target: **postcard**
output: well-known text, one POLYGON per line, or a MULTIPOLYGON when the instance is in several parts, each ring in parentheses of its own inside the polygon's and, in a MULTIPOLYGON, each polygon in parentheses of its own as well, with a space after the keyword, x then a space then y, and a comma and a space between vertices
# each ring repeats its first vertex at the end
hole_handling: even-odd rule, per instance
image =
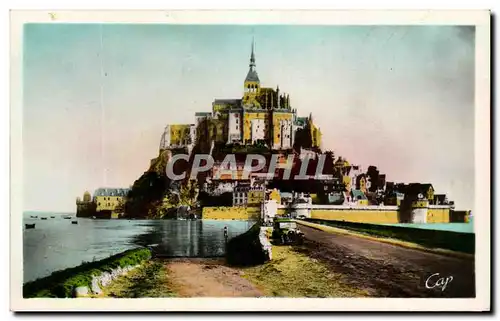
POLYGON ((11 11, 11 310, 21 311, 490 311, 490 13, 486 11, 11 11))

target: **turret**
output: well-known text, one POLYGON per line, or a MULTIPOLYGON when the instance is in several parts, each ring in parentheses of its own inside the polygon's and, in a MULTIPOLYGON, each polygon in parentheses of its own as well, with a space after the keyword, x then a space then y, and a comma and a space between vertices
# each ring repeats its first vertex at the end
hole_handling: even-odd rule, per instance
POLYGON ((429 204, 429 201, 426 199, 421 195, 419 195, 418 199, 411 201, 411 215, 410 219, 411 219, 410 223, 427 223, 427 216, 429 204))

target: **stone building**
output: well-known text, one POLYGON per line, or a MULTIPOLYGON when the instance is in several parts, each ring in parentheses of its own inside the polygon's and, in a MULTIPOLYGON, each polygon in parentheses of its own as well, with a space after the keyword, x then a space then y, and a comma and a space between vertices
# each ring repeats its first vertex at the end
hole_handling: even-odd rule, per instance
POLYGON ((124 202, 127 195, 130 190, 129 188, 98 188, 94 193, 93 201, 96 205, 96 209, 97 215, 111 218, 118 215, 121 210, 120 207, 124 202))
POLYGON ((206 140, 210 145, 210 142, 245 145, 260 144, 265 145, 274 150, 287 150, 292 148, 296 131, 308 127, 310 131, 312 142, 312 147, 320 147, 321 141, 321 131, 312 123, 312 117, 297 117, 297 111, 292 107, 289 94, 281 93, 279 86, 275 88, 263 87, 256 69, 256 63, 254 47, 252 42, 249 69, 243 83, 243 94, 242 98, 215 99, 212 104, 212 112, 199 112, 195 113, 196 124, 167 125, 161 138, 160 150, 186 147, 190 151, 197 138, 206 140))

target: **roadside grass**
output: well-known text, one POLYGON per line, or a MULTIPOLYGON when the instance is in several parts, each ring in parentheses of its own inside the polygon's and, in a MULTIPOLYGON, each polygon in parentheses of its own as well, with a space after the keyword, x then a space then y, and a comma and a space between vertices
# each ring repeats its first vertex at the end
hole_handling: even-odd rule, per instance
POLYGON ((103 291, 102 297, 127 298, 132 298, 175 297, 176 295, 169 287, 169 279, 166 268, 163 262, 158 260, 151 260, 142 266, 115 280, 107 287, 103 291))
POLYGON ((335 222, 324 222, 324 224, 314 223, 302 220, 298 220, 297 223, 319 230, 330 233, 349 235, 399 246, 423 251, 455 257, 472 259, 474 258, 474 254, 456 251, 444 248, 437 248, 401 239, 401 235, 393 233, 391 235, 391 231, 380 231, 373 229, 360 229, 362 228, 355 229, 348 226, 343 226, 341 225, 335 226, 335 222))
POLYGON ((273 259, 261 265, 251 267, 241 268, 244 273, 243 277, 253 283, 261 289, 266 296, 277 297, 314 297, 318 298, 335 297, 364 297, 369 296, 367 292, 363 290, 353 288, 343 283, 340 275, 331 273, 325 265, 318 261, 303 254, 294 251, 293 246, 272 246, 273 259))

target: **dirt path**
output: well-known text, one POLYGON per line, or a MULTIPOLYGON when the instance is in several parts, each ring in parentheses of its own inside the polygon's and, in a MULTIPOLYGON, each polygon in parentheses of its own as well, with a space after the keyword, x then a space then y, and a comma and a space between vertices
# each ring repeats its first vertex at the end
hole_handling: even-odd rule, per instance
POLYGON ((168 271, 171 282, 170 287, 181 297, 259 297, 263 295, 254 285, 247 280, 241 277, 240 271, 224 266, 224 262, 219 259, 201 259, 192 258, 188 259, 171 259, 166 261, 166 267, 168 271))
POLYGON ((350 285, 368 290, 372 296, 383 297, 475 297, 475 284, 474 261, 470 259, 461 259, 425 252, 352 236, 329 233, 301 225, 301 229, 305 234, 306 240, 304 246, 298 250, 314 258, 320 259, 328 264, 332 272, 343 274, 350 285), (434 286, 440 277, 449 278, 451 275, 452 279, 445 288, 437 286, 431 289, 426 287, 426 280, 429 286, 434 286))

